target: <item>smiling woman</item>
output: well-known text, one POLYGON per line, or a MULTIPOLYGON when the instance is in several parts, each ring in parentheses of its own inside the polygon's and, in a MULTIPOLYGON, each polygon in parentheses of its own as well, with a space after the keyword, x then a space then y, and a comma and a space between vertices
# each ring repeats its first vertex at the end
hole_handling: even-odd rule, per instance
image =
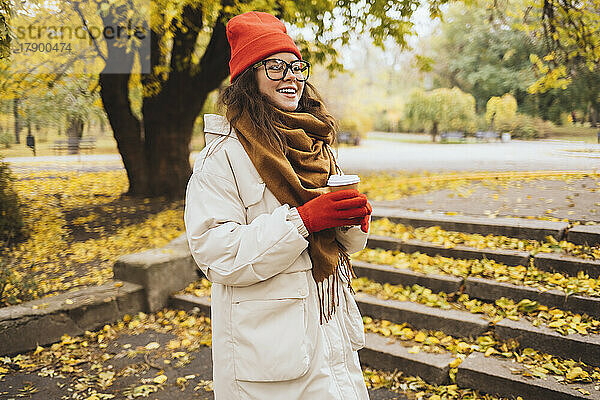
POLYGON ((253 69, 264 68, 265 74, 258 73, 256 77, 259 91, 264 95, 277 107, 286 111, 294 111, 298 108, 298 104, 304 89, 304 84, 308 77, 310 68, 310 64, 306 61, 298 59, 295 54, 282 52, 274 54, 270 58, 257 63, 253 69))
POLYGON ((268 13, 249 12, 232 18, 227 25, 227 34, 231 49, 231 85, 224 89, 219 102, 227 108, 226 116, 204 115, 206 146, 197 159, 187 188, 185 218, 187 237, 193 257, 211 284, 212 343, 214 392, 216 400, 254 399, 285 400, 366 400, 368 396, 356 351, 364 345, 364 326, 350 287, 352 271, 348 254, 364 249, 369 228, 371 208, 365 196, 354 189, 330 192, 326 185, 330 176, 339 172, 331 147, 336 133, 336 122, 309 81, 310 66, 287 33, 284 24, 268 13))

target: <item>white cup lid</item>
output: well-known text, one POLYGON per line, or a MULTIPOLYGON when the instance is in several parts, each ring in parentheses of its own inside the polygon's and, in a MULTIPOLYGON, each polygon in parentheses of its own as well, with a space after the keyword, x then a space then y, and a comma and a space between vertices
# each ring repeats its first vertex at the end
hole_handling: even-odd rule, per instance
POLYGON ((344 175, 332 174, 329 178, 327 184, 329 186, 341 186, 353 184, 360 182, 360 179, 358 175, 344 175))

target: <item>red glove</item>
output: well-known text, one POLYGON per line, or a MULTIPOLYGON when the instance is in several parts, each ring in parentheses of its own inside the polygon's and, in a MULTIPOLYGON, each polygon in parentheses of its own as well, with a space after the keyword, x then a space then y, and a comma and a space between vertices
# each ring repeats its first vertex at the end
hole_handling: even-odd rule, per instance
POLYGON ((368 213, 361 221, 361 229, 364 233, 368 233, 369 229, 369 224, 370 216, 372 212, 372 207, 368 201, 366 195, 362 194, 359 194, 360 197, 364 197, 366 202, 366 206, 368 213))
POLYGON ((309 201, 301 206, 297 207, 298 212, 309 232, 315 232, 334 227, 350 225, 361 225, 364 218, 368 213, 367 202, 366 197, 361 196, 357 190, 353 189, 347 189, 323 194, 309 201))

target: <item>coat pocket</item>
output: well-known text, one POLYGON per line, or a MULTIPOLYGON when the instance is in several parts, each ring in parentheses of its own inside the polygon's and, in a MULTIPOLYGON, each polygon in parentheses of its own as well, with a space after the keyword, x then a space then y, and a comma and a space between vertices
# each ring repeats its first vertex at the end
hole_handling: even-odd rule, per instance
POLYGON ((291 380, 303 376, 310 367, 311 345, 307 329, 307 307, 308 285, 305 271, 287 274, 280 274, 263 282, 243 288, 234 288, 232 308, 232 332, 235 378, 240 381, 269 382, 291 380))
POLYGON ((344 314, 344 321, 351 345, 353 351, 357 351, 365 346, 365 339, 364 326, 361 315, 355 300, 346 285, 343 285, 343 289, 346 305, 346 311, 344 314))

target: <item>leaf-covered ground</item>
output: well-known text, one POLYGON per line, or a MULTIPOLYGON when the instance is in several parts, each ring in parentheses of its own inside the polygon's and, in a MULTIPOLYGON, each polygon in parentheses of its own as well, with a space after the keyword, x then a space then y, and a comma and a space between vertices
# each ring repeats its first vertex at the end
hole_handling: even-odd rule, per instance
MULTIPOLYGON (((112 264, 121 255, 162 246, 183 233, 183 203, 161 199, 147 200, 121 197, 127 186, 125 171, 121 170, 78 172, 41 164, 18 170, 16 188, 25 207, 25 217, 30 229, 29 239, 10 250, 8 260, 8 285, 2 288, 1 306, 86 286, 102 284, 112 277, 112 264)), ((212 399, 210 363, 210 319, 170 309, 155 314, 127 316, 121 321, 77 338, 65 337, 58 343, 25 354, 0 358, 0 397, 41 399, 58 398, 96 400, 152 397, 158 399, 183 398, 212 399)), ((416 351, 449 351, 456 355, 456 367, 462 357, 472 351, 483 351, 486 355, 516 359, 523 367, 519 373, 540 376, 552 375, 569 382, 598 382, 598 369, 567 360, 555 359, 529 349, 518 350, 487 335, 468 342, 440 333, 415 330, 409 326, 374 320, 365 316, 367 330, 401 341, 416 351)), ((457 298, 418 287, 386 286, 363 280, 355 280, 355 289, 386 298, 407 299, 439 307, 455 307, 484 315, 492 320, 500 316, 528 319, 535 323, 549 325, 555 322, 557 331, 596 332, 598 320, 546 308, 537 304, 500 300, 492 304, 461 296, 457 298)), ((588 175, 558 176, 539 174, 500 174, 498 179, 489 174, 401 174, 363 177, 362 188, 373 199, 397 199, 443 191, 452 192, 458 198, 468 198, 470 184, 486 185, 495 189, 518 188, 519 181, 557 181, 567 186, 582 179, 597 179, 588 175)), ((368 250, 359 257, 406 267, 407 263, 421 269, 462 275, 475 272, 502 280, 562 288, 567 291, 595 295, 597 281, 584 277, 570 278, 553 275, 540 277, 524 267, 515 269, 495 264, 468 265, 461 262, 452 267, 443 260, 430 260, 419 254, 413 259, 395 254, 372 253, 368 250)), ((364 369, 366 385, 374 391, 388 389, 410 399, 496 399, 454 385, 432 386, 417 377, 407 377, 402 374, 364 369)), ((210 283, 202 281, 185 289, 189 294, 209 295, 210 283)), ((438 231, 430 234, 451 243, 456 241, 438 231)), ((552 219, 546 212, 530 217, 552 219)), ((467 241, 474 239, 463 237, 457 240, 467 241)))
POLYGON ((112 278, 112 267, 118 256, 163 246, 184 232, 183 219, 183 202, 160 199, 138 199, 120 196, 127 188, 125 171, 79 172, 63 171, 33 171, 15 174, 16 179, 15 188, 22 203, 29 236, 27 240, 10 248, 4 262, 5 286, 0 286, 0 305, 8 305, 57 293, 80 287, 101 284, 112 278))
MULTIPOLYGON (((134 316, 125 316, 123 320, 77 338, 64 336, 60 342, 19 355, 0 357, 0 398, 23 398, 35 400, 61 399, 93 400, 150 398, 160 400, 175 399, 213 399, 210 350, 211 341, 210 318, 175 310, 164 310, 154 314, 140 313, 134 316)), ((462 389, 454 385, 429 385, 420 378, 365 368, 362 373, 373 399, 428 399, 503 400, 493 396, 481 394, 469 389, 462 389)), ((376 330, 372 321, 369 326, 372 332, 376 330)))
POLYGON ((0 357, 0 398, 27 398, 45 400, 71 399, 88 400, 149 398, 163 400, 176 398, 197 399, 212 399, 212 369, 210 359, 211 331, 209 318, 174 310, 165 310, 152 314, 140 313, 134 316, 125 316, 123 320, 79 337, 63 336, 61 341, 50 346, 38 348, 34 351, 9 357, 0 357))
MULTIPOLYGON (((183 202, 170 202, 163 199, 134 199, 121 196, 127 187, 126 172, 113 163, 99 162, 53 164, 39 162, 15 167, 16 189, 24 206, 26 223, 29 227, 29 239, 10 250, 4 266, 0 265, 0 306, 13 304, 85 286, 102 284, 112 277, 112 265, 119 256, 164 245, 184 232, 183 216, 183 202)), ((423 194, 451 191, 457 197, 469 195, 469 187, 475 184, 506 191, 516 189, 525 182, 558 182, 568 188, 574 187, 587 179, 587 190, 597 190, 597 175, 577 173, 563 175, 545 172, 520 173, 454 173, 450 174, 397 172, 393 174, 366 175, 362 177, 361 188, 372 200, 410 198, 423 194)), ((572 253, 597 259, 597 252, 580 249, 565 249, 561 244, 541 243, 538 250, 562 248, 572 253)), ((489 244, 490 239, 470 238, 445 235, 443 241, 453 243, 471 241, 489 244)), ((393 235, 398 235, 400 231, 374 223, 374 229, 382 229, 393 235)), ((439 232, 424 232, 425 236, 435 236, 434 241, 444 236, 439 232)), ((546 214, 531 216, 550 219, 546 214)), ((572 207, 573 211, 581 211, 579 207, 572 207)), ((507 246, 496 241, 493 245, 507 246)), ((533 244, 525 243, 526 248, 533 244)))
POLYGON ((394 173, 362 176, 360 187, 371 200, 387 201, 397 207, 419 211, 443 212, 452 215, 460 214, 491 217, 514 217, 591 224, 600 222, 600 202, 597 195, 600 190, 600 174, 580 172, 561 172, 536 171, 523 172, 451 173, 416 173, 412 174, 394 173))

